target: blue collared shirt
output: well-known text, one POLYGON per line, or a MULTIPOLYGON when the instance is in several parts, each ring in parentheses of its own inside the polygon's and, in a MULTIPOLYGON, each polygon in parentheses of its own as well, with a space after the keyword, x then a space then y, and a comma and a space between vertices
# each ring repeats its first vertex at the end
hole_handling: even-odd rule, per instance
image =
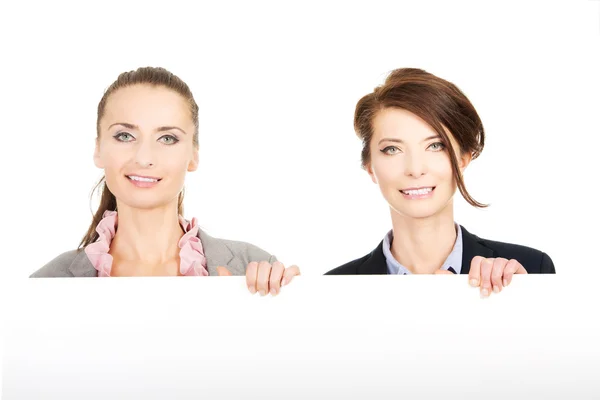
MULTIPOLYGON (((459 275, 461 271, 463 247, 461 227, 455 223, 457 233, 457 237, 453 249, 444 262, 441 269, 448 270, 451 268, 459 275)), ((406 275, 411 273, 408 269, 397 261, 393 256, 390 249, 393 239, 393 230, 390 230, 384 238, 383 243, 383 251, 386 261, 388 272, 388 274, 395 274, 406 275)))

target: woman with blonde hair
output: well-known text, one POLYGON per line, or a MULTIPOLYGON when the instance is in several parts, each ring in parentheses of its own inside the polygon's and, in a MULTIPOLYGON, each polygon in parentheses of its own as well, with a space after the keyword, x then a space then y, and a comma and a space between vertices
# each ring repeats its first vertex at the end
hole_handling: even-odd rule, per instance
POLYGON ((300 273, 297 265, 286 268, 274 256, 251 244, 214 238, 199 228, 195 218, 188 220, 183 217, 183 189, 186 173, 194 171, 198 168, 198 107, 187 84, 178 77, 163 68, 146 67, 120 74, 116 81, 107 89, 98 105, 96 142, 94 160, 96 166, 104 170, 105 175, 96 187, 102 186, 101 201, 88 230, 77 249, 61 254, 32 275, 34 277, 193 276, 222 275, 245 275, 250 292, 278 294, 282 286, 300 273))

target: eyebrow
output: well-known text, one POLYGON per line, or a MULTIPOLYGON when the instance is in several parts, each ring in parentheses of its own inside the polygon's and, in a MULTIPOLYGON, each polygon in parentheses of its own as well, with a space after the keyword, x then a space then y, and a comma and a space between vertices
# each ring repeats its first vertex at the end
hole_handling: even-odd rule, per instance
MULTIPOLYGON (((178 127, 174 126, 162 126, 157 128, 155 131, 158 132, 173 130, 178 130, 182 132, 183 134, 187 134, 184 130, 178 127)), ((138 126, 133 124, 121 122, 117 122, 117 123, 112 124, 107 128, 109 129, 113 127, 113 126, 120 125, 133 130, 139 130, 138 126)))
MULTIPOLYGON (((394 138, 383 138, 377 143, 380 144, 386 141, 399 143, 403 144, 404 142, 403 140, 394 138)), ((434 136, 430 136, 422 140, 422 142, 425 142, 434 139, 440 139, 442 138, 438 135, 432 135, 434 136)))

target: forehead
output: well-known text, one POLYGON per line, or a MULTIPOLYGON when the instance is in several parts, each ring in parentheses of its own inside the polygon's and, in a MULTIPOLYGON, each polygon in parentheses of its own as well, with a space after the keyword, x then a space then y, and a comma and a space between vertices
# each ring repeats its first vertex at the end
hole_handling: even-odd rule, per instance
POLYGON ((422 119, 416 115, 406 110, 397 108, 387 108, 378 112, 373 120, 373 132, 374 138, 392 138, 401 139, 405 141, 416 140, 420 140, 430 136, 437 135, 436 131, 422 119))
POLYGON ((190 111, 185 99, 180 95, 174 91, 160 86, 142 85, 134 85, 129 87, 121 88, 114 92, 109 96, 107 101, 102 124, 110 124, 116 122, 123 122, 130 123, 141 126, 162 126, 176 124, 182 125, 192 123, 190 111))

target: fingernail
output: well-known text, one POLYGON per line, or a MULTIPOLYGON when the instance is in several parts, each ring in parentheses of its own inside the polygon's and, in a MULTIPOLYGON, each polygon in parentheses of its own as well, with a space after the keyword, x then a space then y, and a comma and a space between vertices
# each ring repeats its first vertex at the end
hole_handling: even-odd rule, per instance
POLYGON ((470 285, 475 287, 478 286, 478 281, 475 279, 471 279, 470 281, 470 285))
POLYGON ((285 277, 282 281, 282 286, 284 286, 288 284, 288 279, 286 278, 285 277))
POLYGON ((482 289, 481 294, 482 297, 487 297, 489 296, 489 292, 488 289, 484 289, 486 288, 482 289))
POLYGON ((272 288, 270 292, 272 296, 273 294, 273 296, 277 295, 277 292, 275 288, 272 288))
POLYGON ((253 287, 248 287, 248 288, 251 293, 251 294, 255 294, 256 293, 256 289, 253 287))
POLYGON ((508 282, 505 278, 503 281, 503 283, 504 287, 508 286, 508 282))
POLYGON ((266 294, 267 293, 263 290, 262 290, 259 292, 261 296, 265 296, 266 294))
POLYGON ((500 290, 498 286, 494 286, 493 289, 494 293, 499 293, 500 291, 500 290))

